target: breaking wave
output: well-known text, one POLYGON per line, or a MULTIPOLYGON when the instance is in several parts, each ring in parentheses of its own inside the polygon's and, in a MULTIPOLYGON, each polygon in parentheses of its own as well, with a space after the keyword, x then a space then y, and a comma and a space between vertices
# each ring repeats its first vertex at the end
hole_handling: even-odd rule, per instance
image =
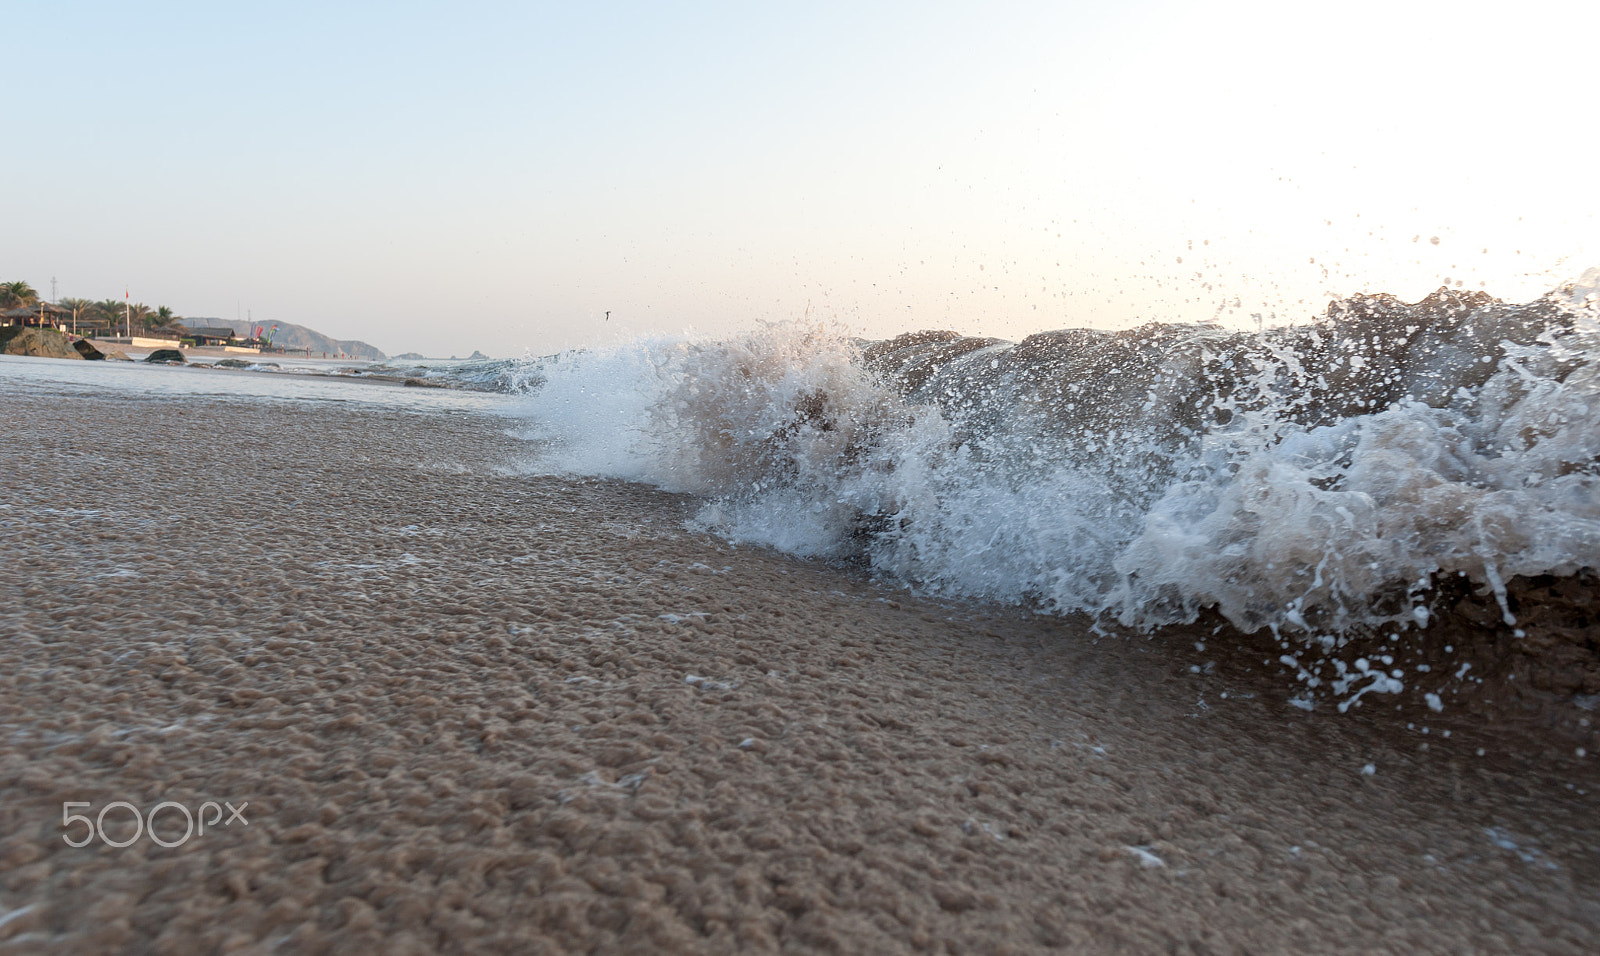
POLYGON ((1527 305, 1443 289, 1415 304, 1369 294, 1334 303, 1314 324, 1248 333, 1208 325, 1154 324, 1119 332, 1079 329, 1040 333, 1019 343, 924 331, 869 344, 829 327, 777 326, 720 341, 657 339, 535 363, 525 413, 554 470, 639 480, 701 497, 696 526, 737 541, 767 544, 802 555, 856 559, 927 592, 1026 604, 1048 611, 1083 612, 1143 628, 1189 620, 1213 607, 1240 629, 1316 637, 1362 628, 1427 625, 1430 594, 1445 576, 1468 578, 1512 620, 1505 583, 1515 575, 1571 575, 1600 561, 1600 269, 1527 305))

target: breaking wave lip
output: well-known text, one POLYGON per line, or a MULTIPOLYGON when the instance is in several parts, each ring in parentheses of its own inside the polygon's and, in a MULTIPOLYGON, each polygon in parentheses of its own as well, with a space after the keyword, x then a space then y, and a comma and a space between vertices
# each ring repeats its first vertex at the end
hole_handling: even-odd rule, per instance
MULTIPOLYGON (((701 496, 696 528, 805 555, 856 559, 929 593, 1024 604, 1055 613, 1081 612, 1140 628, 1190 621, 1213 608, 1245 633, 1263 629, 1330 649, 1354 632, 1426 627, 1436 582, 1462 576, 1493 597, 1509 624, 1506 582, 1515 575, 1569 575, 1600 566, 1600 270, 1525 305, 1443 289, 1412 305, 1381 294, 1339 300, 1315 323, 1251 333, 1204 325, 1154 323, 1121 332, 1075 329, 1037 334, 1019 343, 930 331, 867 343, 831 326, 778 325, 716 342, 664 337, 522 364, 516 374, 531 437, 544 444, 549 469, 641 481, 701 496)), ((1340 668, 1325 681, 1346 696, 1397 689, 1392 673, 1340 668)), ((1301 678, 1315 689, 1325 678, 1305 669, 1301 678)))

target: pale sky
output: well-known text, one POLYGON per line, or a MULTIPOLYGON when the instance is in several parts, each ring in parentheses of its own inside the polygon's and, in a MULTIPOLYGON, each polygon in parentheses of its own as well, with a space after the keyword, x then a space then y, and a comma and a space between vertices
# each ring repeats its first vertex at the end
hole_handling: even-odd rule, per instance
POLYGON ((393 353, 524 355, 660 332, 716 333, 802 316, 837 319, 870 337, 929 327, 1014 338, 1053 328, 1216 318, 1241 325, 1312 317, 1335 295, 1382 290, 1415 300, 1446 281, 1522 300, 1600 263, 1595 5, 1568 3, 868 3, 95 3, 12 4, 0 101, 10 125, 0 164, 0 277, 91 299, 123 295, 185 314, 296 322, 393 353))

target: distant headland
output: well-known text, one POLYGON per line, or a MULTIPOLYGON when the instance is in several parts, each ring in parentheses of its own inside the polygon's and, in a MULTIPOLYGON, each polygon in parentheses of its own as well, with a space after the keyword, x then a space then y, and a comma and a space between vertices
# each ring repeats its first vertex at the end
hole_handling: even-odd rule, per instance
POLYGON ((253 327, 250 321, 230 320, 212 317, 184 318, 184 324, 192 326, 199 325, 229 328, 244 338, 248 338, 264 324, 264 334, 270 331, 272 343, 292 351, 308 350, 313 354, 324 352, 330 355, 340 354, 349 358, 367 361, 384 361, 388 355, 362 340, 338 340, 304 326, 286 322, 256 323, 253 327))

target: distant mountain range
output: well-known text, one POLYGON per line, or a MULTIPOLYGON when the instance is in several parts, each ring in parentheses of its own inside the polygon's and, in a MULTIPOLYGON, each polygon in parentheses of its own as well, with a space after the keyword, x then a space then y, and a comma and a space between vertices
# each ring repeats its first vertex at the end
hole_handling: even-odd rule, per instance
MULTIPOLYGON (((313 356, 324 352, 331 356, 343 353, 353 358, 368 361, 383 361, 386 357, 385 353, 370 344, 357 340, 337 340, 304 326, 286 322, 262 322, 254 325, 265 325, 269 333, 276 324, 277 330, 272 336, 273 343, 291 349, 310 349, 313 356)), ((206 327, 228 327, 241 337, 248 337, 255 329, 249 320, 230 320, 214 317, 186 317, 181 321, 184 325, 195 328, 206 327)))

